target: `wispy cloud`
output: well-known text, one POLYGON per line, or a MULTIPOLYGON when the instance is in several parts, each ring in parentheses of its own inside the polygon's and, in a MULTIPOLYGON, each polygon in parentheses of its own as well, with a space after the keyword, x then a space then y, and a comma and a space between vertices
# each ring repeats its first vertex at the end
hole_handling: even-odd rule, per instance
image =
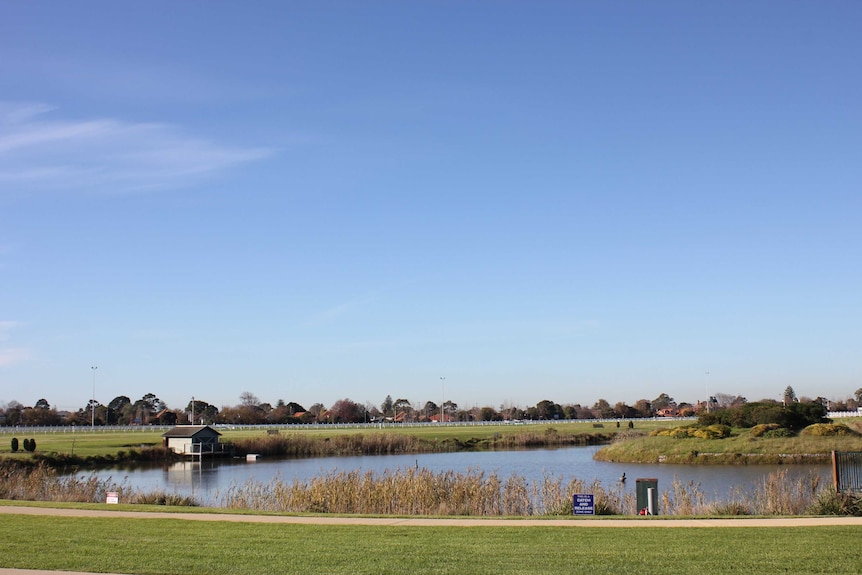
POLYGON ((7 367, 27 361, 32 357, 32 351, 26 348, 2 348, 0 351, 0 367, 7 367))
POLYGON ((0 320, 0 341, 8 341, 10 337, 10 332, 15 328, 21 325, 20 322, 12 321, 6 321, 0 320))
POLYGON ((364 297, 358 298, 332 307, 322 311, 317 314, 306 323, 311 326, 322 326, 329 325, 336 322, 340 317, 361 306, 373 300, 374 295, 369 295, 364 297))
POLYGON ((222 170, 269 156, 270 149, 227 146, 189 134, 176 126, 160 123, 138 123, 109 118, 94 118, 82 120, 54 119, 55 109, 40 103, 0 104, 0 190, 27 192, 38 190, 89 190, 104 193, 127 193, 144 190, 184 187, 222 170))
POLYGON ((332 324, 338 321, 342 317, 375 301, 381 298, 388 290, 380 288, 366 293, 321 311, 310 318, 306 323, 306 325, 318 327, 332 324))
MULTIPOLYGON (((0 367, 6 367, 29 360, 32 354, 30 349, 22 347, 6 347, 0 344, 0 367)), ((0 342, 8 342, 11 338, 11 332, 22 324, 16 321, 0 321, 0 342)))

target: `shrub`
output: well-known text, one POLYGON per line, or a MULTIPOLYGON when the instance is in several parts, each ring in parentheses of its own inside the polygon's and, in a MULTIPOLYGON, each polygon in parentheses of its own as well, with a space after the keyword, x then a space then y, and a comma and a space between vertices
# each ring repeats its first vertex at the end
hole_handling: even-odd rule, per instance
POLYGON ((167 506, 198 506, 197 502, 193 497, 180 495, 175 493, 168 493, 161 491, 154 491, 156 492, 136 494, 131 497, 131 503, 136 504, 162 505, 167 506))
POLYGON ((827 515, 862 516, 862 497, 853 494, 839 493, 832 489, 828 489, 820 492, 807 510, 808 513, 814 515, 827 515))
POLYGON ((818 423, 806 427, 801 431, 801 435, 814 436, 844 436, 859 435, 855 431, 843 424, 818 423))
POLYGON ((651 433, 652 436, 664 436, 676 439, 696 438, 707 439, 718 439, 730 437, 731 433, 731 429, 728 425, 715 424, 706 427, 692 426, 682 426, 669 429, 659 429, 651 433))
POLYGON ((680 426, 672 428, 660 428, 653 431, 650 435, 653 436, 664 436, 676 439, 681 439, 693 437, 693 433, 696 428, 695 426, 680 426))
POLYGON ((785 438, 792 437, 796 434, 792 430, 785 428, 780 427, 766 431, 763 435, 764 438, 772 439, 773 438, 785 438))
POLYGON ((30 441, 30 451, 33 452, 36 450, 36 443, 35 439, 31 438, 30 441))
POLYGON ((722 409, 700 415, 698 419, 700 425, 711 425, 719 423, 736 427, 752 427, 759 424, 769 424, 773 423, 797 431, 809 425, 817 423, 825 423, 829 421, 826 417, 826 410, 820 402, 803 402, 792 403, 786 406, 773 401, 747 403, 739 407, 722 409))
POLYGON ((13 437, 11 440, 11 451, 13 452, 17 452, 19 448, 19 441, 17 438, 13 437))
POLYGON ((23 446, 24 450, 28 452, 31 451, 30 446, 30 440, 29 438, 25 438, 23 441, 23 446))
POLYGON ((712 505, 710 511, 712 515, 725 516, 740 516, 751 515, 750 507, 745 503, 741 501, 730 501, 728 502, 719 502, 712 505))
POLYGON ((766 424, 759 424, 752 427, 750 432, 752 437, 762 437, 765 433, 781 428, 777 423, 768 423, 766 424))
POLYGON ((731 433, 731 429, 729 426, 721 424, 716 424, 703 428, 696 429, 692 432, 694 436, 703 439, 720 439, 730 437, 731 433))

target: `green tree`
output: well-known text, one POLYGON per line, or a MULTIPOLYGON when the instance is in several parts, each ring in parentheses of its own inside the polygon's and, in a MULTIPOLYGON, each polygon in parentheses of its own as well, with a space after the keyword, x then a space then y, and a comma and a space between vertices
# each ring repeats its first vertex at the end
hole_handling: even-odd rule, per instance
POLYGON ((598 399, 592 408, 593 416, 597 418, 611 418, 614 416, 614 412, 608 401, 605 399, 598 399))
POLYGON ((390 414, 394 417, 393 402, 391 395, 387 395, 380 407, 381 410, 384 415, 390 414))
POLYGON ((402 420, 408 419, 412 414, 413 409, 411 403, 406 399, 400 398, 393 402, 393 408, 395 416, 402 420))
POLYGON ((644 418, 651 417, 653 413, 652 410, 652 405, 650 401, 645 399, 641 399, 636 402, 635 407, 640 417, 644 418))
POLYGON ((651 406, 653 411, 656 411, 670 407, 674 404, 674 399, 665 393, 661 393, 658 397, 653 400, 651 406))
POLYGON ((127 407, 131 405, 131 401, 129 397, 125 396, 117 396, 108 403, 106 414, 106 420, 109 425, 120 424, 129 424, 128 413, 126 413, 127 407))
POLYGON ((549 420, 560 419, 563 415, 563 410, 561 406, 550 400, 542 400, 536 404, 536 413, 538 418, 544 420, 549 420))
POLYGON ((792 386, 787 386, 784 392, 783 397, 783 401, 785 405, 789 405, 795 402, 797 398, 796 394, 792 386))
POLYGON ((219 411, 215 406, 203 400, 195 399, 187 404, 185 411, 191 418, 192 412, 194 415, 194 421, 191 423, 212 423, 216 421, 218 417, 219 411))

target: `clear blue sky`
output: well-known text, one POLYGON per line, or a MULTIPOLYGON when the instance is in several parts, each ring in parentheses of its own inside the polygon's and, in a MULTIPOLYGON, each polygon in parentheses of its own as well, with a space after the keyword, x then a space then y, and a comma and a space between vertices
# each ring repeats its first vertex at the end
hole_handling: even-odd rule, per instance
POLYGON ((42 396, 59 409, 83 408, 91 396, 94 365, 98 401, 153 392, 172 407, 184 407, 193 395, 218 406, 237 404, 244 390, 266 402, 332 403, 341 397, 379 405, 387 394, 419 403, 444 397, 464 407, 507 404, 630 402, 667 393, 681 402, 703 399, 707 391, 777 399, 788 384, 801 396, 847 399, 862 383, 862 2, 856 1, 434 1, 290 2, 4 2, 0 12, 0 401, 32 405, 42 396))

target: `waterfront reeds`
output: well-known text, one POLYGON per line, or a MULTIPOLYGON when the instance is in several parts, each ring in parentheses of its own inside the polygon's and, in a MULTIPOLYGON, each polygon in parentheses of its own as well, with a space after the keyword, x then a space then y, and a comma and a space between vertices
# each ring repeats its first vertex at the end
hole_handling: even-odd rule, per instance
POLYGON ((193 498, 163 491, 145 492, 136 491, 123 483, 117 483, 110 478, 104 479, 92 475, 59 475, 54 468, 43 464, 28 466, 3 461, 0 465, 0 499, 34 501, 92 503, 105 503, 108 493, 116 493, 119 499, 126 503, 141 504, 192 506, 198 505, 193 498))
POLYGON ((540 432, 534 430, 511 434, 497 434, 485 437, 463 437, 452 436, 441 438, 434 438, 399 432, 357 433, 322 437, 301 433, 275 433, 235 439, 232 444, 238 456, 253 453, 269 456, 286 457, 315 457, 361 455, 379 455, 413 453, 435 453, 480 450, 508 450, 532 448, 596 445, 609 442, 611 435, 578 432, 568 433, 549 427, 540 432))
POLYGON ((572 514, 572 501, 574 493, 593 493, 598 511, 603 514, 620 514, 635 510, 631 494, 607 490, 598 482, 589 483, 576 479, 566 482, 560 477, 547 475, 540 481, 531 483, 519 476, 501 477, 495 473, 486 473, 479 470, 434 472, 424 468, 408 468, 378 473, 354 471, 330 472, 309 480, 288 482, 276 477, 265 484, 252 480, 240 485, 233 485, 216 497, 219 506, 234 509, 249 509, 272 512, 448 516, 539 516, 572 514))
MULTIPOLYGON (((504 477, 479 470, 434 472, 424 468, 409 468, 377 473, 370 471, 331 472, 308 480, 287 482, 277 477, 265 483, 252 480, 240 485, 233 485, 214 497, 214 507, 286 513, 318 513, 425 516, 527 517, 572 515, 573 494, 593 494, 596 515, 632 515, 636 512, 635 495, 618 484, 609 489, 597 481, 589 482, 547 474, 533 483, 518 475, 504 477)), ((786 469, 765 476, 750 492, 732 488, 726 495, 707 496, 697 483, 676 481, 660 495, 659 508, 662 515, 685 516, 771 515, 862 515, 862 498, 836 493, 814 473, 790 480, 786 469)), ((0 499, 63 502, 104 503, 108 492, 116 492, 124 503, 193 506, 199 504, 193 498, 163 491, 140 492, 114 480, 80 475, 61 476, 48 466, 27 467, 8 463, 0 466, 0 499)))

